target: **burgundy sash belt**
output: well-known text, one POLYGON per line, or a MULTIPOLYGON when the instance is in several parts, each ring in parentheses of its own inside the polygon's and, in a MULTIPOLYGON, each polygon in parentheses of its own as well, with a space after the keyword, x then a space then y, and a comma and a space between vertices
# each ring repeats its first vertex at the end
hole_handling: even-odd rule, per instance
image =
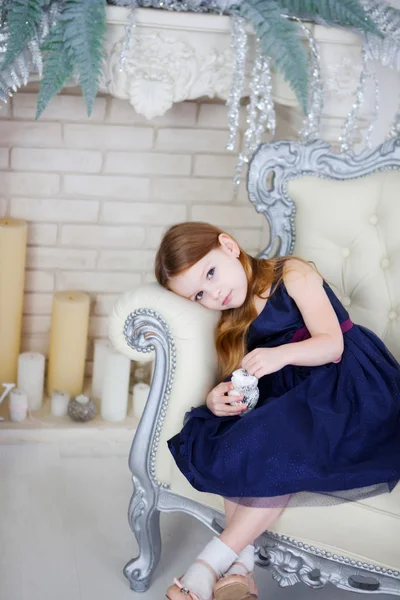
MULTIPOLYGON (((303 341, 310 338, 311 336, 306 326, 294 332, 295 333, 289 343, 293 343, 303 341)), ((340 322, 340 327, 343 334, 350 330, 353 326, 353 323, 349 317, 348 319, 341 323, 340 322)))

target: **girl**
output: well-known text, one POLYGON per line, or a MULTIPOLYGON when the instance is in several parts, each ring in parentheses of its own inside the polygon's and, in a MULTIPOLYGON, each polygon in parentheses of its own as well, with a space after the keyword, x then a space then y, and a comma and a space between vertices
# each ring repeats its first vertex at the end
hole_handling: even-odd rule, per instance
POLYGON ((382 484, 386 492, 400 479, 400 366, 377 336, 368 330, 351 322, 348 314, 328 285, 313 267, 299 258, 258 259, 247 255, 229 235, 208 223, 192 222, 175 225, 166 232, 157 254, 155 269, 158 282, 170 290, 211 310, 222 311, 215 338, 221 379, 230 379, 231 372, 240 366, 259 379, 260 400, 254 410, 239 418, 245 408, 230 405, 233 399, 226 394, 234 386, 227 380, 216 386, 207 396, 206 405, 194 409, 188 414, 182 431, 169 441, 169 447, 180 470, 196 489, 225 497, 226 529, 211 541, 183 577, 167 590, 169 600, 183 600, 184 594, 192 600, 237 600, 257 598, 257 590, 251 574, 254 566, 254 540, 277 519, 292 493, 304 491, 329 493, 354 490, 382 484))

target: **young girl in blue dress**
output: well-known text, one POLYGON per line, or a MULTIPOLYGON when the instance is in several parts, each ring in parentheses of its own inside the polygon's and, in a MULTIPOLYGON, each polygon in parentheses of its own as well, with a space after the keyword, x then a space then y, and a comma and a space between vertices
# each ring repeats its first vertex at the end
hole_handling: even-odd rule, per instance
POLYGON ((372 488, 390 490, 400 478, 400 366, 380 339, 368 329, 352 323, 346 310, 314 267, 299 258, 256 259, 245 253, 231 236, 207 223, 191 222, 172 226, 165 234, 156 257, 156 278, 160 284, 175 293, 212 310, 222 311, 215 338, 219 364, 219 383, 207 396, 206 405, 193 409, 187 416, 182 430, 169 441, 169 447, 180 470, 197 490, 222 495, 225 500, 226 528, 220 536, 213 539, 181 578, 167 590, 169 600, 211 600, 240 600, 258 597, 252 573, 254 562, 254 540, 278 518, 292 494, 297 492, 350 493, 372 488), (240 366, 259 379, 260 397, 256 408, 241 417, 245 407, 232 404, 230 374, 240 366))

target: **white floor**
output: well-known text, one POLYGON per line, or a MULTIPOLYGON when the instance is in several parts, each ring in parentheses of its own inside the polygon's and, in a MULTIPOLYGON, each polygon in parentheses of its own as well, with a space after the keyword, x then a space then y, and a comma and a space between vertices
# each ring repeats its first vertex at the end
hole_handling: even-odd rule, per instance
MULTIPOLYGON (((150 588, 145 594, 134 594, 122 573, 123 565, 137 553, 136 541, 129 528, 126 515, 132 487, 127 462, 128 443, 93 441, 89 443, 72 441, 38 443, 26 442, 13 443, 9 441, 0 447, 0 600, 131 600, 135 598, 146 600, 163 600, 165 591, 173 577, 181 574, 211 537, 212 533, 197 521, 185 515, 162 515, 163 553, 150 588)), ((256 576, 260 591, 260 600, 301 600, 312 597, 321 600, 341 600, 358 597, 329 586, 315 591, 299 585, 285 589, 279 588, 268 571, 257 569, 256 576)), ((390 596, 374 596, 382 599, 390 596)))

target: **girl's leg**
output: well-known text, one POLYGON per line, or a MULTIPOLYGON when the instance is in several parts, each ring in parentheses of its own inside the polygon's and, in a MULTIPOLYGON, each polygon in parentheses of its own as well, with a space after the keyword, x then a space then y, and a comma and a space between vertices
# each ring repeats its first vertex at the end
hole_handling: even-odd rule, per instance
POLYGON ((258 592, 252 573, 254 569, 254 548, 253 541, 269 527, 279 516, 286 504, 289 496, 276 499, 263 499, 262 506, 247 506, 239 504, 234 507, 228 505, 229 518, 225 529, 219 538, 223 543, 237 553, 238 557, 227 571, 226 577, 219 581, 214 589, 215 600, 238 599, 248 599, 257 600, 258 592))
MULTIPOLYGON (((217 581, 227 570, 237 557, 233 551, 222 543, 218 538, 214 538, 206 547, 196 560, 194 564, 189 568, 181 579, 180 584, 196 594, 202 600, 211 598, 212 594, 213 588, 217 581), (220 554, 227 554, 226 558, 222 556, 223 565, 219 564, 220 554)), ((237 507, 237 504, 231 501, 225 500, 225 507, 226 527, 230 523, 237 507)), ((167 598, 174 599, 183 595, 176 590, 170 588, 167 593, 167 598)))
POLYGON ((227 527, 230 523, 238 505, 238 504, 233 501, 225 499, 224 500, 224 506, 226 526, 227 527))
MULTIPOLYGON (((276 520, 283 509, 282 505, 278 508, 257 508, 242 506, 229 501, 227 508, 227 526, 219 538, 215 537, 206 547, 182 578, 179 584, 194 593, 201 600, 209 600, 212 596, 213 588, 216 582, 238 558, 238 554, 244 550, 257 537, 276 520)), ((176 584, 167 590, 167 598, 174 600, 181 596, 176 584)))
POLYGON ((240 554, 244 548, 250 544, 269 527, 275 522, 283 510, 290 496, 288 496, 286 502, 282 496, 278 506, 263 508, 259 507, 255 508, 241 505, 237 505, 236 509, 230 518, 229 523, 220 536, 220 540, 237 554, 240 554))
MULTIPOLYGON (((238 555, 238 557, 228 570, 226 575, 240 574, 244 575, 253 571, 254 567, 254 554, 255 552, 254 543, 253 541, 245 547, 238 555)), ((224 499, 226 522, 226 527, 229 527, 231 523, 238 505, 239 504, 231 500, 224 499)))

